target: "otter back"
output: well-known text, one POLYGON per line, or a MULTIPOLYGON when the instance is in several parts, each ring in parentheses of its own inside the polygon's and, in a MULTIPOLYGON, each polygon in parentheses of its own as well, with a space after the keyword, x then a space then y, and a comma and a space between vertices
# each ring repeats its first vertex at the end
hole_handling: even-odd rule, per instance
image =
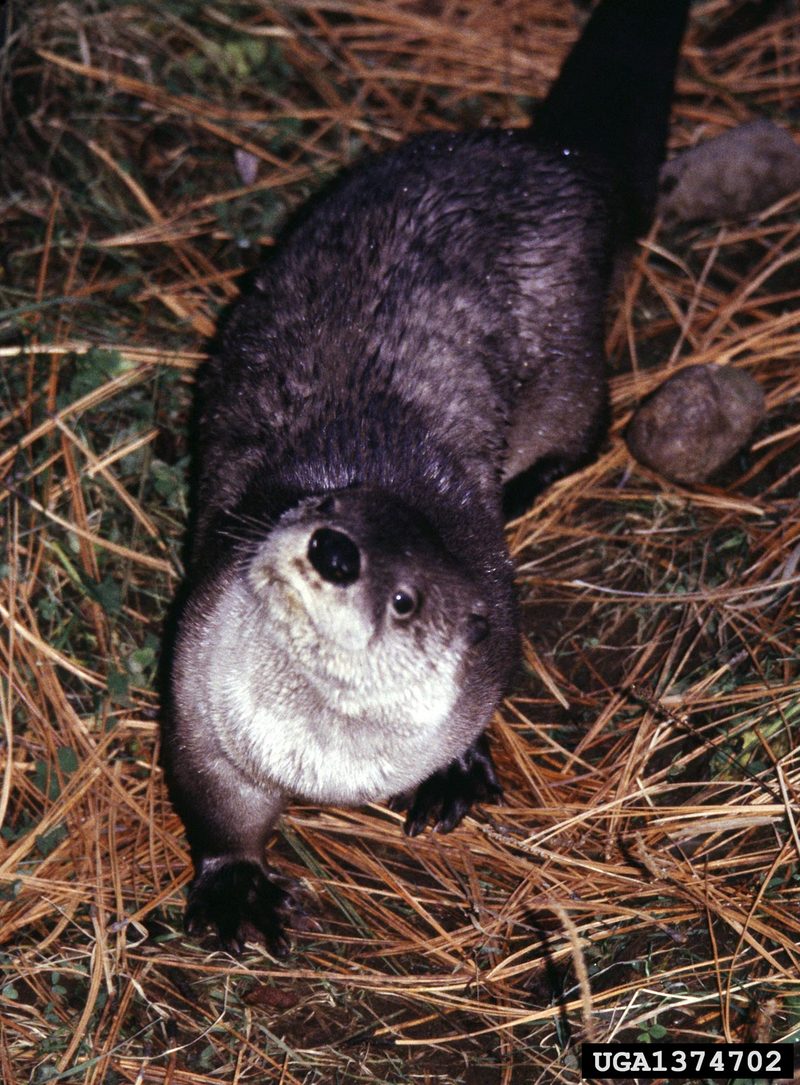
POLYGON ((232 950, 254 935, 278 949, 291 902, 264 864, 264 843, 288 798, 354 802, 390 799, 409 808, 405 830, 452 829, 474 802, 497 796, 499 789, 484 731, 507 686, 519 653, 513 573, 503 535, 503 509, 591 456, 603 431, 606 403, 602 336, 606 295, 615 248, 648 219, 663 151, 675 61, 688 5, 684 0, 602 0, 531 130, 424 135, 360 164, 312 204, 283 238, 247 296, 235 305, 200 382, 198 482, 189 576, 178 618, 165 744, 171 792, 186 824, 196 869, 186 914, 190 930, 212 925, 232 950))

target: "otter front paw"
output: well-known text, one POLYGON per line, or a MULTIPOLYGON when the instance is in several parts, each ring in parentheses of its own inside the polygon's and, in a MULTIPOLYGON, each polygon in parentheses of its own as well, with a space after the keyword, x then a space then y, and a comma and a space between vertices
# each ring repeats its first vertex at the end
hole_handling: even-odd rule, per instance
POLYGON ((411 796, 399 796, 389 804, 393 810, 409 807, 403 830, 408 836, 415 836, 422 832, 430 819, 436 832, 449 832, 458 825, 475 802, 496 801, 502 797, 502 789, 497 778, 486 736, 482 734, 462 755, 445 768, 434 773, 421 784, 411 796))
POLYGON ((262 942, 274 956, 285 956, 289 949, 289 940, 285 932, 285 924, 291 914, 298 911, 298 905, 292 896, 273 881, 259 864, 251 861, 223 858, 205 859, 189 889, 185 918, 185 927, 188 933, 197 935, 210 926, 215 930, 224 949, 234 955, 241 955, 246 941, 262 942))

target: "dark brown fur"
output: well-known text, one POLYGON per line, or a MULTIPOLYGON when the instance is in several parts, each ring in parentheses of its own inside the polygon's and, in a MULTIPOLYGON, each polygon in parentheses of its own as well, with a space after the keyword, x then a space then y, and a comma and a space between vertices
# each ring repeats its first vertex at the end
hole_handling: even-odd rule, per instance
POLYGON ((421 136, 354 169, 290 231, 231 316, 202 379, 198 494, 188 597, 179 622, 166 746, 173 795, 187 825, 197 868, 186 917, 193 928, 211 922, 231 949, 253 934, 278 945, 286 901, 263 865, 263 841, 291 794, 318 801, 360 801, 407 793, 409 831, 420 831, 430 817, 443 829, 453 828, 472 802, 499 790, 483 732, 509 680, 518 652, 512 570, 503 538, 503 484, 514 499, 590 457, 602 432, 606 400, 602 341, 605 299, 615 247, 649 216, 664 142, 673 69, 687 4, 675 0, 603 0, 531 133, 495 131, 421 136), (339 539, 329 566, 315 566, 314 538, 339 539), (397 594, 415 603, 410 617, 392 609, 397 594))

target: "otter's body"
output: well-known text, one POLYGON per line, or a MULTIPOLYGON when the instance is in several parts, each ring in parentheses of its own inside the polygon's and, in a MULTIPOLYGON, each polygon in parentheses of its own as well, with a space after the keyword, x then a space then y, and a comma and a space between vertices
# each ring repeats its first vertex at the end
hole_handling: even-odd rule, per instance
POLYGON ((233 949, 249 935, 279 941, 283 900, 264 866, 263 845, 288 797, 353 804, 413 793, 407 829, 416 833, 430 817, 449 830, 475 800, 499 790, 483 734, 517 659, 517 623, 510 563, 503 537, 503 485, 534 487, 588 458, 602 433, 606 399, 602 343, 605 299, 615 248, 626 236, 625 222, 641 224, 655 195, 653 168, 629 178, 620 175, 621 139, 604 156, 588 109, 571 98, 591 78, 618 80, 619 53, 608 47, 632 20, 638 28, 629 47, 637 57, 644 44, 657 53, 658 111, 652 106, 657 173, 685 4, 664 0, 604 0, 573 55, 583 61, 566 67, 532 132, 423 135, 353 171, 290 232, 234 311, 202 379, 198 495, 189 585, 176 636, 166 748, 173 795, 187 825, 197 870, 187 914, 191 926, 210 922, 233 949), (555 105, 570 143, 560 140, 555 105))
POLYGON ((424 478, 430 456, 445 455, 470 488, 496 499, 498 483, 548 455, 580 460, 593 439, 605 400, 603 353, 604 305, 613 244, 608 174, 532 142, 527 132, 489 130, 481 133, 423 135, 355 170, 297 227, 256 280, 256 289, 238 305, 223 335, 221 352, 206 375, 205 403, 200 432, 204 450, 201 516, 205 522, 217 506, 237 501, 260 465, 269 460, 304 488, 303 463, 315 477, 323 464, 328 489, 376 481, 396 492, 397 455, 416 458, 407 483, 416 502, 430 486, 424 478), (230 471, 246 453, 247 468, 230 471), (280 465, 288 450, 292 463, 280 465))

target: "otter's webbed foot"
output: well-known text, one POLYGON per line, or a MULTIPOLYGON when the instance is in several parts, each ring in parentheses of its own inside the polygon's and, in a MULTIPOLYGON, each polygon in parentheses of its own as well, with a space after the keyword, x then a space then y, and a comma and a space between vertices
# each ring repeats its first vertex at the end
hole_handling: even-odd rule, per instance
POLYGON ((218 935, 223 948, 233 955, 241 955, 246 941, 261 942, 275 956, 286 956, 290 945, 284 926, 291 915, 302 910, 290 893, 278 886, 257 862, 229 857, 203 859, 198 873, 190 887, 185 916, 185 926, 188 933, 198 935, 207 927, 212 927, 218 935))
POLYGON ((403 831, 410 836, 415 836, 422 832, 430 819, 436 832, 450 832, 458 825, 475 802, 496 801, 502 797, 502 789, 497 778, 486 735, 482 735, 447 767, 432 774, 412 793, 399 796, 391 801, 390 806, 393 810, 408 809, 403 831))
POLYGON ((561 456, 548 456, 541 459, 532 466, 516 475, 504 484, 502 495, 503 518, 506 522, 524 515, 531 507, 537 497, 553 483, 566 475, 574 466, 561 456))

